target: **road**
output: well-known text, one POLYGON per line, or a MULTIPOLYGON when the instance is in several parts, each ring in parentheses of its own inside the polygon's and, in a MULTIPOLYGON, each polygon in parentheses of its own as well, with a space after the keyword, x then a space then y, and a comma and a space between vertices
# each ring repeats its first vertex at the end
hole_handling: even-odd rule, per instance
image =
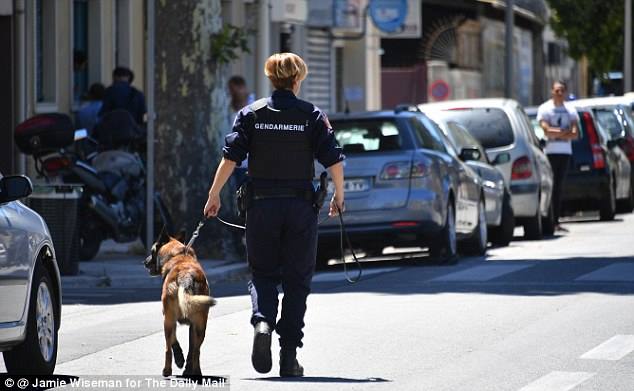
MULTIPOLYGON (((298 354, 308 376, 295 380, 276 379, 277 364, 269 375, 260 376, 250 366, 252 329, 249 323, 250 301, 243 281, 220 284, 213 288, 219 304, 212 309, 200 362, 205 375, 228 377, 232 390, 524 390, 633 390, 634 382, 634 215, 618 215, 615 222, 578 221, 565 224, 571 232, 542 241, 516 241, 506 248, 490 249, 487 257, 461 259, 455 266, 434 265, 424 256, 364 263, 364 280, 354 285, 344 282, 339 268, 317 274, 306 317, 305 346, 298 354)), ((123 374, 160 376, 164 347, 159 292, 155 289, 125 289, 103 288, 96 290, 69 289, 65 292, 57 373, 69 375, 123 374)), ((187 346, 186 327, 179 328, 180 343, 187 346)))

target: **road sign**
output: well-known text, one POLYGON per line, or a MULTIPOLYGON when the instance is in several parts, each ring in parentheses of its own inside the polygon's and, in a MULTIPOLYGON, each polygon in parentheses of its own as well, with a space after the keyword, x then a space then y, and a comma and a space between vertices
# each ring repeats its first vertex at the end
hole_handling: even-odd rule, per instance
POLYGON ((394 33, 402 30, 408 13, 408 4, 407 0, 370 0, 368 7, 370 16, 377 28, 382 31, 388 33, 394 33))
POLYGON ((430 95, 434 101, 441 101, 445 100, 449 97, 450 91, 450 86, 446 81, 442 80, 436 80, 429 87, 430 91, 430 95))

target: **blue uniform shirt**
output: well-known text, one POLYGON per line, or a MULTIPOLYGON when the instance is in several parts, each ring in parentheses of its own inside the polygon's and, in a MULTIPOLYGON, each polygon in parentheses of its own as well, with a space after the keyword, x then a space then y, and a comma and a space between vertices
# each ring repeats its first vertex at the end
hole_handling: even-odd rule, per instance
MULTIPOLYGON (((316 126, 312 127, 311 141, 314 157, 326 168, 345 159, 342 149, 338 146, 332 129, 325 113, 313 105, 314 109, 311 115, 316 126)), ((225 145, 223 149, 223 154, 226 159, 236 162, 239 166, 249 153, 249 142, 250 136, 254 130, 254 121, 255 115, 249 105, 238 112, 231 132, 225 138, 225 145)), ((293 108, 300 100, 289 90, 275 90, 268 100, 268 106, 277 110, 283 110, 293 108)), ((265 180, 259 179, 253 183, 259 187, 274 187, 281 186, 285 187, 312 188, 312 181, 265 180)))

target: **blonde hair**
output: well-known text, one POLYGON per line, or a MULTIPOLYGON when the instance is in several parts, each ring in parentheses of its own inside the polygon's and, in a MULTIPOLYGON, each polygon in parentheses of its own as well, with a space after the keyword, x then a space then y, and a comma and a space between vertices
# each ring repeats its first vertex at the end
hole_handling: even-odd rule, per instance
POLYGON ((269 78, 276 89, 292 89, 294 81, 302 81, 306 78, 308 71, 307 66, 301 57, 293 53, 288 52, 286 53, 277 53, 270 56, 265 63, 264 70, 265 75, 269 78))

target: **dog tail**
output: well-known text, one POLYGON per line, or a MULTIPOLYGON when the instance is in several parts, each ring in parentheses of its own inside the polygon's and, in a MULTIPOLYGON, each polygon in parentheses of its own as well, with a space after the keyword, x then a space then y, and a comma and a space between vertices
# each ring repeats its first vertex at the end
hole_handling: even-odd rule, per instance
POLYGON ((192 311, 204 309, 208 309, 216 304, 216 301, 213 297, 205 295, 192 295, 186 292, 183 287, 179 287, 178 292, 178 301, 181 313, 183 317, 187 318, 192 311))

